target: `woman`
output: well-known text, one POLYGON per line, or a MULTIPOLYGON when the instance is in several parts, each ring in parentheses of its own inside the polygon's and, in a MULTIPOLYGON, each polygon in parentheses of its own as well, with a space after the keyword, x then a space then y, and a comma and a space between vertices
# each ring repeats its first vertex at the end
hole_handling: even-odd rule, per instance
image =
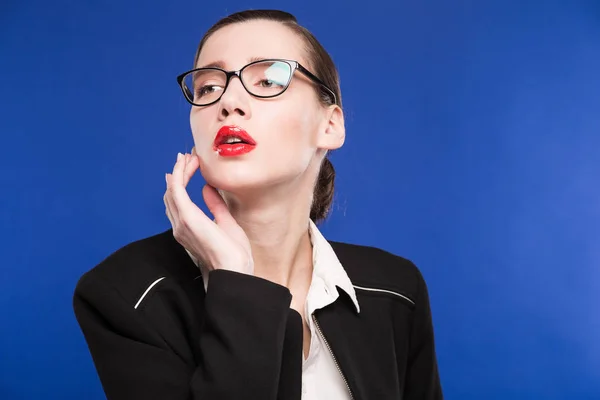
POLYGON ((165 209, 173 229, 123 247, 81 278, 74 294, 74 308, 108 399, 442 399, 435 354, 432 323, 425 283, 417 268, 409 261, 379 249, 327 241, 314 224, 325 218, 332 199, 334 172, 326 152, 342 147, 345 134, 338 77, 333 61, 317 40, 288 13, 277 11, 244 11, 225 18, 212 27, 201 41, 194 62, 194 69, 177 77, 191 108, 190 119, 195 146, 193 154, 178 155, 173 171, 166 175, 165 209), (202 195, 215 220, 209 219, 188 197, 185 187, 198 168, 207 182, 202 195))

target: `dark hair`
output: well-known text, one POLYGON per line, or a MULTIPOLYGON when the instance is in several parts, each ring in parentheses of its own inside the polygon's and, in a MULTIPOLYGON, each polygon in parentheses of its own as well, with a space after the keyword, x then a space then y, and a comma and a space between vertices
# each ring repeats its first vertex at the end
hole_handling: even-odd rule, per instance
MULTIPOLYGON (((308 61, 308 68, 328 87, 333 91, 337 99, 337 105, 342 106, 338 71, 330 55, 309 30, 298 24, 297 19, 291 14, 283 11, 273 10, 247 10, 245 11, 237 12, 221 19, 208 30, 200 41, 194 60, 195 67, 201 51, 207 40, 218 30, 228 25, 255 20, 266 20, 279 22, 293 31, 305 42, 308 61)), ((333 166, 327 156, 323 160, 315 186, 310 214, 310 218, 316 223, 325 219, 329 212, 333 200, 335 173, 333 166)), ((332 99, 328 92, 319 86, 319 99, 325 105, 332 105, 332 99)))

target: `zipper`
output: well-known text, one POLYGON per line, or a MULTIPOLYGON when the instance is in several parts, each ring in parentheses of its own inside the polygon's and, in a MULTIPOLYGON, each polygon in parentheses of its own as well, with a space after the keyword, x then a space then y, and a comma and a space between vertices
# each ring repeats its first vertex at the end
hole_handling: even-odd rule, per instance
POLYGON ((322 331, 315 315, 313 313, 312 318, 313 320, 321 338, 322 338, 328 350, 331 355, 338 370, 342 378, 346 385, 349 394, 351 399, 354 399, 354 397, 347 380, 343 373, 335 356, 329 344, 322 331))

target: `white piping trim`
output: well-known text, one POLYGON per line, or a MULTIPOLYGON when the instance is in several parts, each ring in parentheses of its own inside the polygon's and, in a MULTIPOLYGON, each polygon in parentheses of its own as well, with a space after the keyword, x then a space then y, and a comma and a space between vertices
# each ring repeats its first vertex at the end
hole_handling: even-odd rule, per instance
POLYGON ((166 278, 164 277, 158 279, 149 286, 144 293, 140 298, 134 307, 134 309, 137 309, 140 304, 151 289, 158 283, 164 279, 166 278))
POLYGON ((415 302, 406 296, 403 295, 399 293, 387 290, 371 288, 362 287, 354 285, 353 284, 354 288, 364 290, 366 291, 381 292, 395 295, 404 299, 408 301, 415 306, 415 302))

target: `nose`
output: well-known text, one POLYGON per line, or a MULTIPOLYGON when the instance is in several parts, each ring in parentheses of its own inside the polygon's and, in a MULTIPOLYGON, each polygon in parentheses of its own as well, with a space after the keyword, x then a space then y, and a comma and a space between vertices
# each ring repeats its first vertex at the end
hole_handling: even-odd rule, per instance
POLYGON ((218 112, 220 119, 224 119, 232 114, 236 114, 246 119, 250 118, 251 114, 249 96, 250 96, 244 88, 239 77, 234 75, 230 79, 229 83, 219 102, 219 112, 218 112))

